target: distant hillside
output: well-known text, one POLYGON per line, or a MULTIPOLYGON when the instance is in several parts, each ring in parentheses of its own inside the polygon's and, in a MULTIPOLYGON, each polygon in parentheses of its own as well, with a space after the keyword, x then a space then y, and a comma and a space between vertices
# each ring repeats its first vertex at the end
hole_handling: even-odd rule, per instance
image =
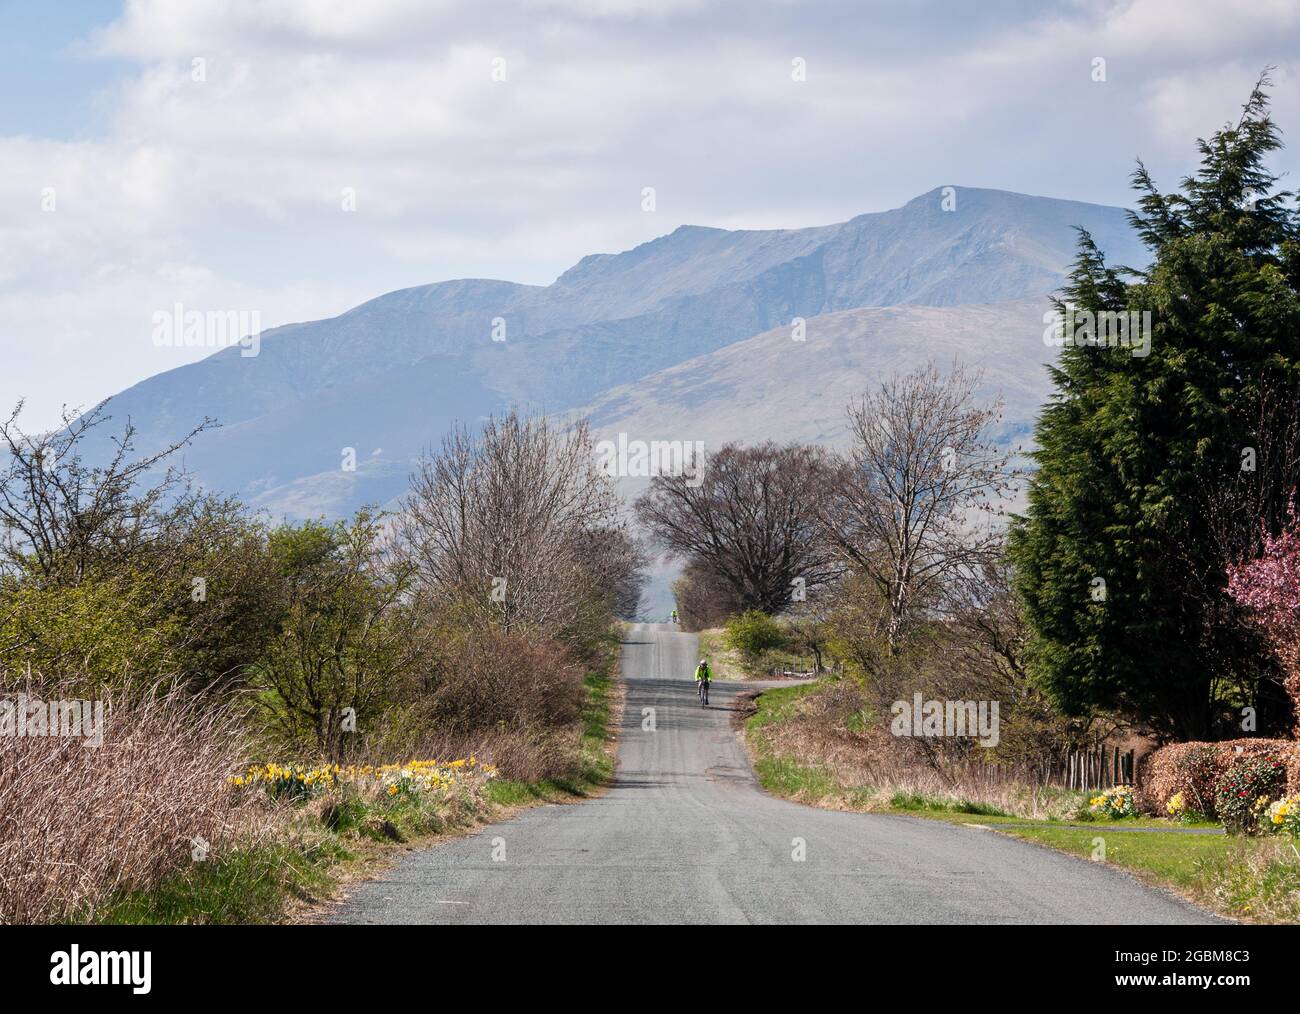
POLYGON ((787 324, 610 390, 579 410, 602 438, 624 432, 638 439, 690 439, 713 447, 732 439, 791 441, 836 444, 846 437, 845 407, 883 374, 911 369, 933 360, 943 366, 958 360, 984 370, 983 397, 1004 399, 1005 411, 999 437, 1010 443, 1029 439, 1032 421, 1050 386, 1045 367, 1056 355, 1042 340, 1047 300, 1043 298, 939 308, 909 305, 845 310, 808 319, 803 342, 793 340, 787 324))

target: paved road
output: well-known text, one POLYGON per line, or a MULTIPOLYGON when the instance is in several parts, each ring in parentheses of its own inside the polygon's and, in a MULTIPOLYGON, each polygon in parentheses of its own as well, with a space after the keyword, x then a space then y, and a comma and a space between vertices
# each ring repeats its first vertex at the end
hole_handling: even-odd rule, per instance
POLYGON ((622 649, 627 692, 616 783, 603 797, 577 804, 540 807, 461 839, 407 855, 389 874, 357 886, 329 918, 340 923, 1190 923, 1211 921, 1210 917, 1170 896, 1144 887, 1118 871, 985 831, 917 818, 818 810, 769 797, 758 788, 730 721, 740 686, 715 682, 710 709, 699 708, 690 679, 697 656, 696 639, 664 624, 633 627, 622 649), (655 731, 642 731, 645 708, 654 708, 655 731), (795 838, 805 842, 806 859, 794 861, 795 838), (504 861, 493 861, 494 843, 504 842, 504 861))

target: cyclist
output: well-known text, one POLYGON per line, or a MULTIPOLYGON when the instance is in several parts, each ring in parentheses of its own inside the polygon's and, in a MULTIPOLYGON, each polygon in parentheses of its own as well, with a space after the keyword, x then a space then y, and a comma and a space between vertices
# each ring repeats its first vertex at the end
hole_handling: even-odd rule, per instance
POLYGON ((695 672, 695 679, 697 683, 697 690, 702 706, 708 706, 709 685, 712 677, 711 670, 707 659, 702 658, 697 665, 695 672))
POLYGON ((674 608, 671 612, 671 622, 675 624, 678 623, 678 611, 674 608))

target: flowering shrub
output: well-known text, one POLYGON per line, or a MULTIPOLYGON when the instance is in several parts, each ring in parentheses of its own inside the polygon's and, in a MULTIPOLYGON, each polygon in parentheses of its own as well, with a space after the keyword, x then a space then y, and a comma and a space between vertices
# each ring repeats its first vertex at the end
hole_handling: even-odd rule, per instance
POLYGON ((1101 814, 1116 819, 1135 816, 1137 812, 1132 787, 1125 785, 1120 785, 1106 789, 1099 795, 1090 800, 1090 810, 1094 813, 1101 814))
POLYGON ((1216 789, 1216 806, 1218 817, 1230 833, 1251 834, 1259 829, 1260 820, 1268 809, 1271 801, 1281 796, 1285 786, 1286 772, 1284 763, 1276 757, 1261 757, 1240 761, 1233 765, 1221 778, 1216 789))
POLYGON ((1293 837, 1300 837, 1300 796, 1289 796, 1278 800, 1271 804, 1265 816, 1263 823, 1264 828, 1273 833, 1286 833, 1293 837))
POLYGON ((1262 531, 1262 553, 1260 557, 1228 568, 1228 591, 1231 597, 1251 609, 1270 646, 1281 663, 1284 671, 1284 686, 1296 706, 1297 715, 1300 720, 1300 516, 1294 498, 1289 505, 1287 519, 1277 537, 1262 531))

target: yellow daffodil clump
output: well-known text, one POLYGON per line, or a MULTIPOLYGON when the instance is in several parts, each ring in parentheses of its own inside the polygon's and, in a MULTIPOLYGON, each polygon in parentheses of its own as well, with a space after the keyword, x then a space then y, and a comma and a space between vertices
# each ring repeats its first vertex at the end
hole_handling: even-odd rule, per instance
POLYGON ((261 787, 273 798, 311 796, 323 790, 346 784, 362 788, 375 785, 389 797, 450 789, 456 785, 458 778, 487 780, 496 777, 496 767, 480 763, 475 756, 447 761, 431 760, 413 760, 402 764, 341 766, 337 764, 312 767, 296 764, 280 765, 273 762, 262 765, 253 765, 245 773, 228 778, 228 783, 236 787, 261 787))
POLYGON ((1136 807, 1132 787, 1125 785, 1120 785, 1109 788, 1090 800, 1090 808, 1093 813, 1101 814, 1115 819, 1136 816, 1136 807))
POLYGON ((1277 800, 1270 805, 1264 819, 1265 828, 1275 833, 1285 833, 1295 837, 1300 837, 1300 795, 1293 795, 1277 800))

